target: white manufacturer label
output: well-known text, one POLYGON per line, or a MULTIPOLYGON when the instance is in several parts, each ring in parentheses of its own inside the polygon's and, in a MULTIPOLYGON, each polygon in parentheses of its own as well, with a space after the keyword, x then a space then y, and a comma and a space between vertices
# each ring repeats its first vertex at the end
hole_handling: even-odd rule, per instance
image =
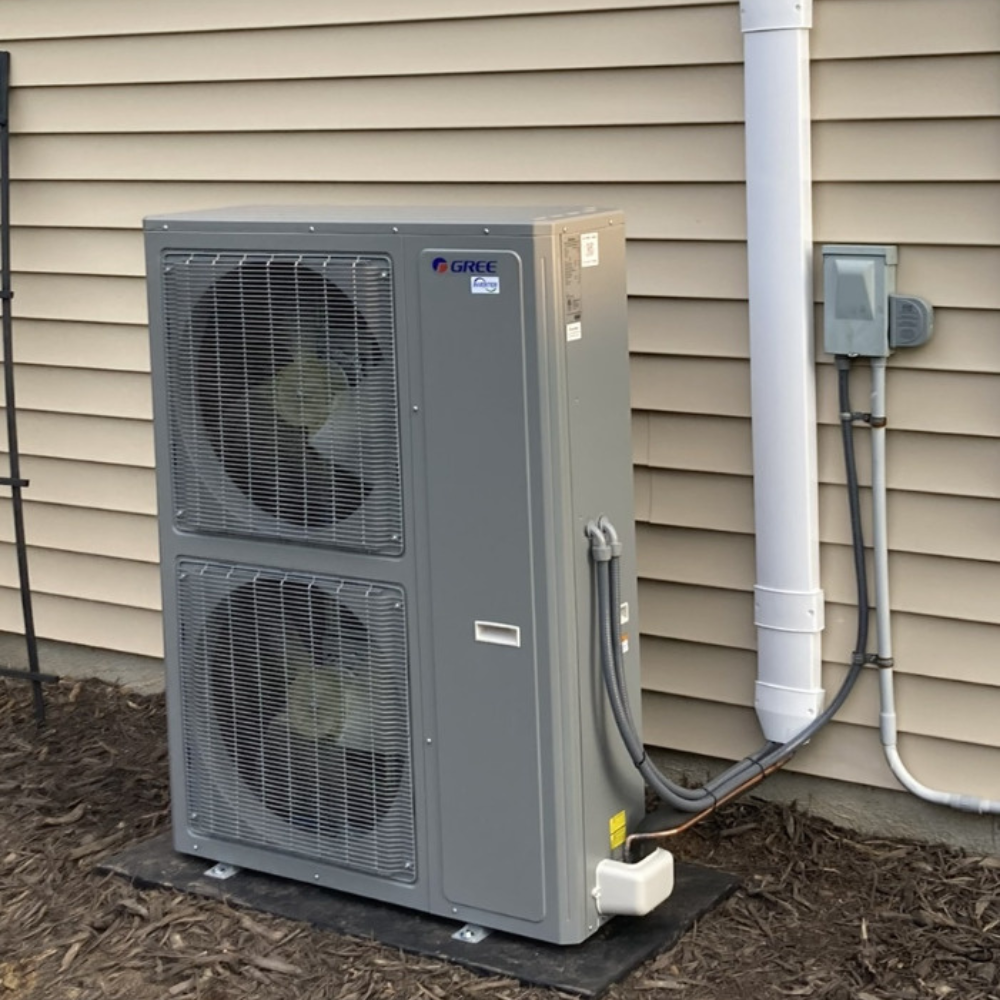
POLYGON ((599 236, 597 232, 585 233, 581 235, 581 266, 586 268, 599 265, 599 236))
POLYGON ((500 290, 500 278, 497 276, 491 276, 477 275, 470 278, 470 285, 472 294, 499 294, 500 290))
POLYGON ((571 341, 580 340, 582 337, 582 322, 571 322, 566 325, 566 337, 567 341, 571 341))

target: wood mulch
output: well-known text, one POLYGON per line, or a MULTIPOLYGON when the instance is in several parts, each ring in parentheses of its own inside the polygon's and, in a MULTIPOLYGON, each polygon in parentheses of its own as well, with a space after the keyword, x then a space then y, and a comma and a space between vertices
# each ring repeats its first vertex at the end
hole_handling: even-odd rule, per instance
MULTIPOLYGON (((95 681, 56 684, 46 689, 51 724, 40 734, 34 730, 28 685, 0 682, 0 999, 101 1000, 276 998, 283 1000, 422 998, 429 1000, 553 1000, 558 994, 508 980, 486 979, 454 966, 167 890, 138 890, 117 877, 95 875, 96 861, 163 828, 169 822, 165 722, 162 696, 137 696, 95 681)), ((945 848, 862 837, 789 809, 750 800, 730 807, 675 842, 678 857, 738 873, 745 887, 699 923, 674 950, 656 957, 608 992, 608 999, 761 1000, 796 996, 832 1000, 1000 999, 1000 858, 967 856, 945 848)))

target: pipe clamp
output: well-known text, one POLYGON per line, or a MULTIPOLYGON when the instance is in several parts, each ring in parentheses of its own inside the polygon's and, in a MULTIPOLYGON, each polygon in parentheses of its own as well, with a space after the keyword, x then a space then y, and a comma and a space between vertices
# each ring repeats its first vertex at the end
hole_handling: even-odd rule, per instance
POLYGON ((754 623, 757 627, 782 632, 816 633, 822 630, 825 624, 824 610, 825 606, 823 590, 819 589, 810 591, 789 591, 759 586, 754 586, 754 623))

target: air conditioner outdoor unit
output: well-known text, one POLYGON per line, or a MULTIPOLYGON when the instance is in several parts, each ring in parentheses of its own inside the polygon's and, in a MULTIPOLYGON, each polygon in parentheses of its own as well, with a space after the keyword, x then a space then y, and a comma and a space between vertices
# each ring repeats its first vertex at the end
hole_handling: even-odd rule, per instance
MULTIPOLYGON (((248 208, 178 214, 146 219, 175 846, 179 851, 551 942, 580 943, 608 919, 596 892, 598 863, 621 857, 623 838, 643 814, 643 784, 622 747, 602 690, 585 524, 602 513, 617 522, 630 560, 633 519, 622 217, 614 211, 248 208)), ((639 704, 635 569, 626 561, 621 615, 628 687, 639 704)))

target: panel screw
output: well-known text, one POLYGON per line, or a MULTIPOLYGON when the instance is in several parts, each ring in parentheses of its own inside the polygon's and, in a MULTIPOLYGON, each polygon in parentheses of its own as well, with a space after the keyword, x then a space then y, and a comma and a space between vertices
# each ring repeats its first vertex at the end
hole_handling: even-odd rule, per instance
POLYGON ((489 227, 484 227, 483 231, 485 235, 490 233, 490 231, 489 227))
POLYGON ((413 412, 419 412, 419 406, 415 404, 412 407, 413 412))
POLYGON ((398 233, 399 232, 399 228, 397 226, 393 226, 392 228, 392 232, 394 233, 398 233))
POLYGON ((162 224, 162 229, 164 230, 168 230, 169 228, 168 224, 162 224))
POLYGON ((433 741, 432 738, 429 737, 425 739, 426 744, 431 745, 433 741))
POLYGON ((316 227, 314 225, 310 225, 308 228, 309 232, 314 232, 316 231, 316 227))

